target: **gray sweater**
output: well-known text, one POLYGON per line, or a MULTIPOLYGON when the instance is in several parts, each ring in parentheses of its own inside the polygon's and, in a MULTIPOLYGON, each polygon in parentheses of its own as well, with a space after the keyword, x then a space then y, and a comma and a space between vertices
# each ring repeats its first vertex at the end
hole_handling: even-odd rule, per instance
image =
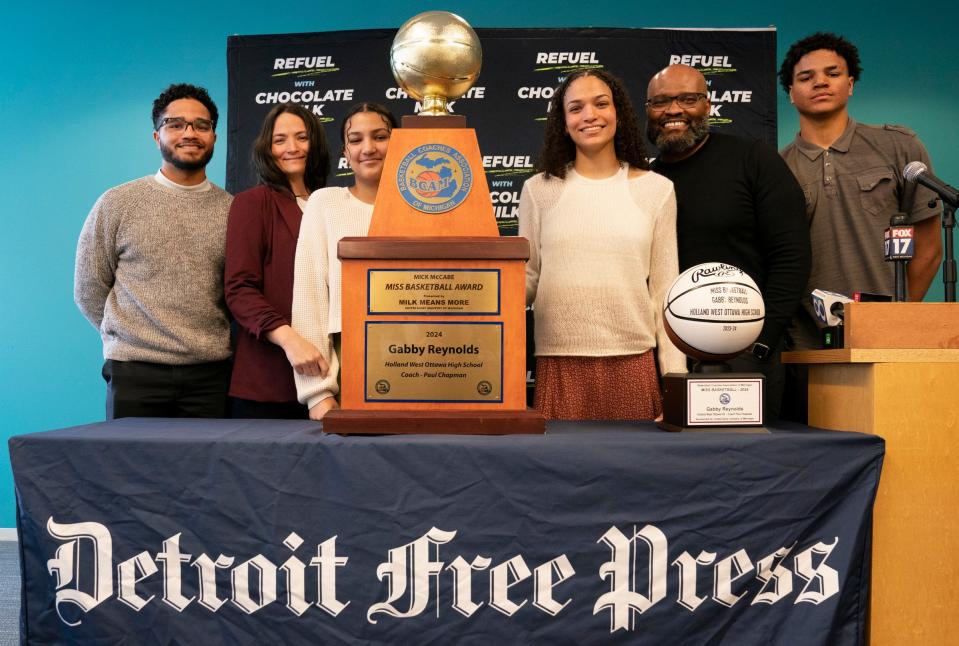
POLYGON ((229 321, 223 295, 223 274, 227 218, 232 196, 212 184, 210 190, 189 192, 163 186, 151 175, 111 189, 101 196, 87 217, 79 239, 76 257, 74 299, 82 313, 101 334, 105 359, 183 365, 222 360, 230 356, 229 321))

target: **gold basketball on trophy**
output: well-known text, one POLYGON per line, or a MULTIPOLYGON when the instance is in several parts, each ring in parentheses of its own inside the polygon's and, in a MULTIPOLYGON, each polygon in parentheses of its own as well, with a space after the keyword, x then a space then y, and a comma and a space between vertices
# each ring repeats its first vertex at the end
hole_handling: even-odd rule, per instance
POLYGON ((452 13, 443 11, 431 11, 416 15, 402 25, 395 36, 390 53, 390 60, 394 78, 411 97, 421 102, 422 108, 420 115, 448 115, 447 102, 465 94, 479 77, 482 60, 482 49, 476 33, 464 19, 452 13))

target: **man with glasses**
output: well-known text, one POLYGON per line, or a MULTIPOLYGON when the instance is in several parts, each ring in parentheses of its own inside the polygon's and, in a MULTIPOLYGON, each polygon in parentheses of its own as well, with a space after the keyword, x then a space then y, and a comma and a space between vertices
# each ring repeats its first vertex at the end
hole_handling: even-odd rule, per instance
POLYGON ((779 357, 783 346, 786 327, 796 311, 809 272, 810 247, 801 189, 775 149, 763 143, 709 130, 710 105, 706 80, 697 69, 684 65, 672 65, 657 73, 649 82, 647 100, 647 135, 659 152, 651 168, 673 181, 677 199, 677 230, 680 271, 705 262, 721 262, 733 265, 748 273, 761 289, 767 313, 761 335, 750 349, 730 362, 735 371, 763 373, 766 377, 766 418, 772 422, 780 416, 785 376, 779 357))
POLYGON ((819 336, 809 292, 816 288, 852 295, 853 290, 894 294, 894 263, 884 261, 882 250, 884 232, 894 214, 903 212, 914 226, 914 256, 907 266, 908 300, 921 301, 936 273, 941 257, 939 205, 934 205, 935 193, 921 186, 903 180, 903 167, 913 160, 932 166, 925 148, 911 129, 893 125, 875 126, 858 123, 849 116, 847 105, 861 73, 858 49, 846 39, 831 33, 816 33, 791 45, 779 70, 779 81, 798 111, 800 130, 793 142, 780 152, 802 187, 809 216, 813 255, 812 273, 802 301, 806 312, 797 318, 791 330, 801 348, 820 348, 819 336))
POLYGON ((108 190, 99 198, 85 221, 78 243, 75 272, 75 300, 82 313, 101 334, 105 361, 102 373, 107 383, 107 419, 134 416, 171 417, 224 417, 226 412, 226 395, 230 374, 230 332, 222 285, 227 217, 232 196, 206 179, 205 168, 213 155, 218 110, 205 89, 187 84, 174 84, 167 88, 153 103, 153 137, 163 159, 159 172, 108 190))

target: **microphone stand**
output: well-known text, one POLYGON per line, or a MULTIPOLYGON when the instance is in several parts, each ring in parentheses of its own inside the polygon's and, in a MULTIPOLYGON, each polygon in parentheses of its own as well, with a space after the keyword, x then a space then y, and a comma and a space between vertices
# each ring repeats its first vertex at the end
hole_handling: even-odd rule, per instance
POLYGON ((943 208, 942 226, 944 231, 944 252, 942 269, 945 297, 945 302, 956 302, 957 269, 953 245, 953 233, 955 226, 955 207, 946 200, 942 200, 943 208))
POLYGON ((906 262, 898 259, 895 263, 895 291, 894 302, 906 302, 908 299, 906 284, 907 277, 906 272, 906 262))
MULTIPOLYGON (((906 302, 908 299, 907 282, 907 269, 906 267, 908 260, 896 256, 894 262, 895 278, 894 285, 895 291, 894 302, 906 302)), ((890 218, 890 228, 905 225, 906 221, 906 214, 896 213, 890 218)), ((899 252, 893 251, 897 256, 899 252)))

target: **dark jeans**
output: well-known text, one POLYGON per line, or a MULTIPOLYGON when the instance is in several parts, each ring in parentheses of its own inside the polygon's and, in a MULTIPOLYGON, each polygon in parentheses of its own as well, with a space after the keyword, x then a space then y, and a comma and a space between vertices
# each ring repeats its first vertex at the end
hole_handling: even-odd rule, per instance
POLYGON ((227 416, 227 394, 231 373, 231 364, 230 360, 188 365, 172 365, 133 361, 108 360, 103 364, 102 375, 107 384, 106 417, 112 419, 127 417, 164 417, 223 418, 227 416))
POLYGON ((296 419, 305 420, 309 418, 309 411, 306 406, 296 401, 290 402, 266 402, 230 397, 230 417, 236 419, 296 419))

